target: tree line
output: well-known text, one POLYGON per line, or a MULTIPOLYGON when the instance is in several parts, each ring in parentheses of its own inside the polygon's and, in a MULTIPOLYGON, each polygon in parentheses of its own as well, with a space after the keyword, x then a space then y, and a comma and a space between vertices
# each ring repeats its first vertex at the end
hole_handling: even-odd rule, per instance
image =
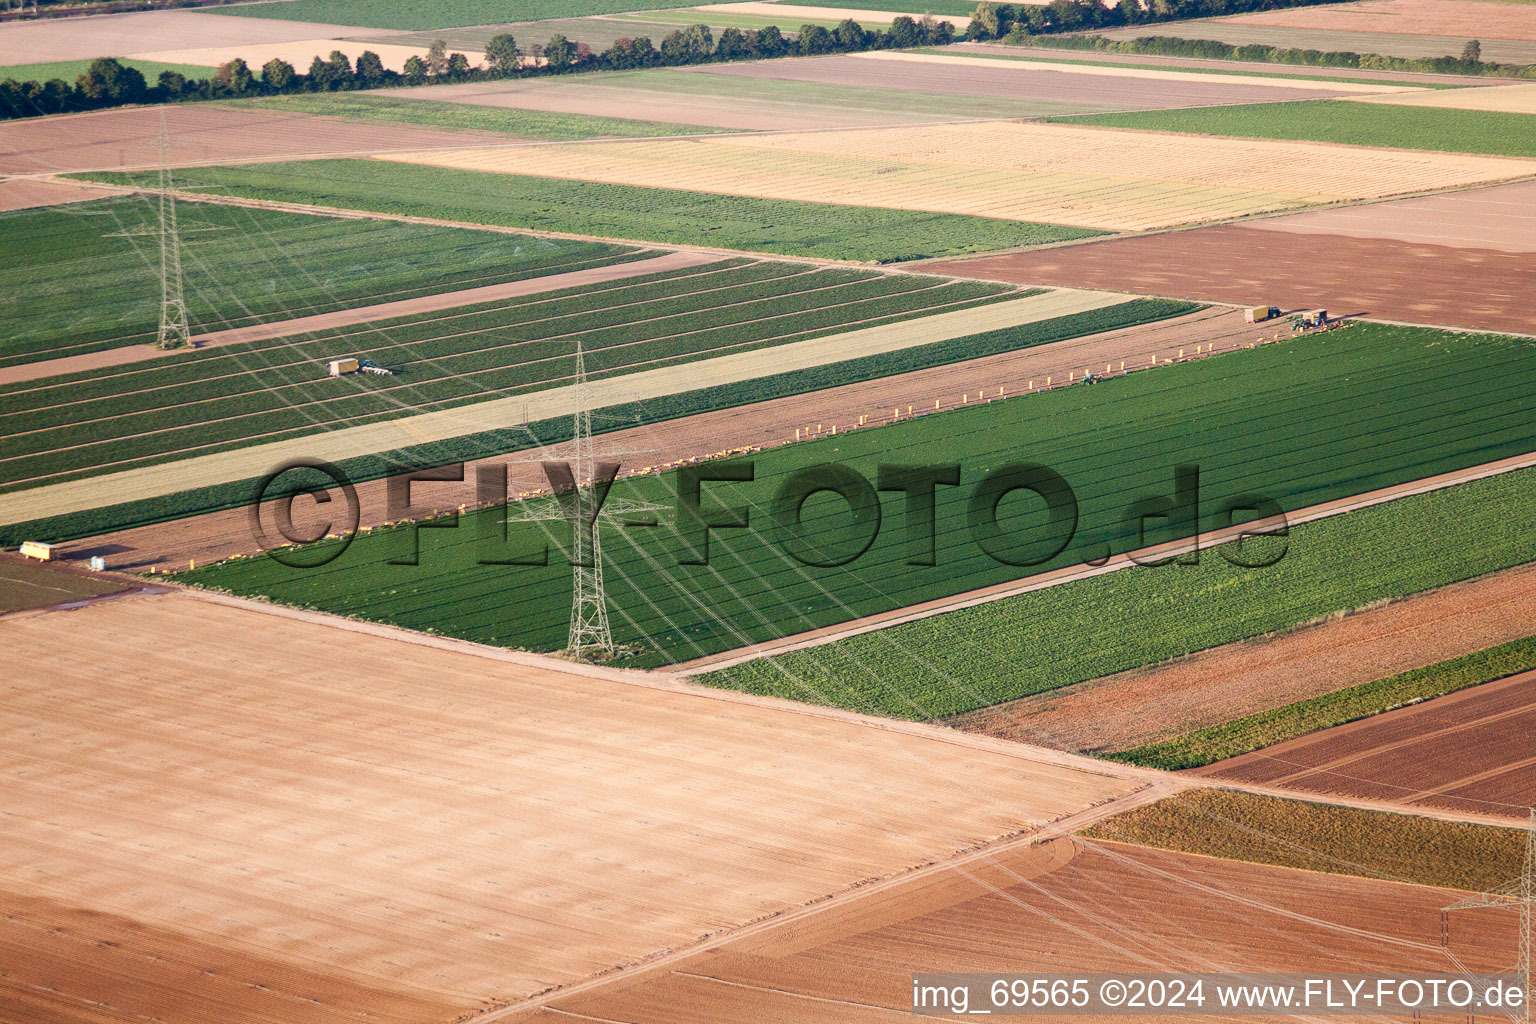
POLYGON ((425 55, 409 57, 400 72, 385 68, 377 52, 365 51, 354 62, 339 49, 324 57, 316 55, 304 73, 280 58, 269 61, 257 71, 238 58, 219 67, 209 79, 193 79, 172 70, 162 71, 152 85, 139 70, 110 57, 96 59, 73 85, 59 78, 45 82, 0 80, 0 118, 15 118, 128 105, 491 80, 612 69, 628 69, 942 45, 954 41, 954 28, 948 21, 901 16, 886 30, 867 30, 849 18, 833 29, 806 24, 792 37, 773 25, 757 30, 725 28, 716 39, 710 27, 698 24, 668 34, 658 46, 648 37, 621 38, 603 52, 555 33, 546 43, 523 46, 509 33, 496 34, 486 42, 484 63, 472 64, 466 54, 449 51, 442 39, 433 43, 425 55))

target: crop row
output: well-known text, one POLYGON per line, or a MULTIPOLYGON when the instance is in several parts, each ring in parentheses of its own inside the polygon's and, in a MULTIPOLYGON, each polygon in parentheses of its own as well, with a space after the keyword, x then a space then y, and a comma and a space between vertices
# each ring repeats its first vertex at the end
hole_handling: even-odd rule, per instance
POLYGON ((1199 767, 1311 733, 1386 712, 1394 708, 1440 696, 1536 668, 1536 637, 1526 637, 1495 647, 1268 710, 1162 742, 1108 755, 1115 760, 1171 770, 1199 767))
MULTIPOLYGON (((711 501, 750 508, 755 527, 718 533, 708 566, 679 565, 682 544, 669 528, 614 534, 604 549, 616 634, 647 649, 645 665, 687 659, 952 594, 1141 545, 1137 524, 1126 512, 1137 498, 1172 493, 1176 464, 1199 465, 1205 530, 1223 524, 1221 500, 1255 492, 1292 509, 1524 451, 1530 443, 1521 404, 1536 374, 1536 351, 1522 344, 1429 331, 1361 325, 1340 332, 1126 377, 1093 387, 1066 389, 759 453, 753 483, 712 486, 711 501), (884 498, 884 526, 865 554, 843 568, 810 568, 786 556, 767 513, 774 490, 789 473, 822 462, 844 463, 874 480, 879 464, 961 464, 962 486, 938 488, 937 566, 910 566, 899 495, 884 498), (966 525, 971 486, 994 467, 1021 460, 1047 464, 1074 487, 1080 513, 1076 538, 1056 559, 1028 568, 997 563, 976 546, 966 525), (1389 370, 1380 355, 1389 349, 1400 362, 1389 370)), ((1200 565, 1128 572, 977 608, 706 677, 715 683, 912 717, 951 714, 1219 642, 1224 631, 1352 606, 1387 590, 1484 560, 1518 558, 1533 545, 1481 539, 1448 558, 1382 572, 1378 583, 1325 574, 1332 552, 1298 540, 1278 566, 1241 571, 1210 555, 1200 565), (1228 600, 1252 587, 1253 608, 1230 612, 1228 600), (1181 608, 1179 587, 1200 598, 1181 608)), ((557 566, 480 574, 494 590, 464 585, 475 558, 470 534, 434 531, 438 553, 398 580, 370 538, 324 571, 286 575, 280 567, 215 569, 218 585, 372 617, 403 618, 461 636, 535 648, 548 638, 531 624, 568 612, 568 574, 557 566)), ((806 505, 807 530, 837 548, 858 533, 837 501, 806 505)), ((1002 526, 1024 540, 1044 533, 1038 507, 1021 499, 1000 509, 1002 526)), ((628 493, 670 503, 672 477, 627 480, 628 493)), ((1298 535, 1349 548, 1352 532, 1328 541, 1338 526, 1318 523, 1298 535)), ((1458 526, 1422 534, 1432 546, 1462 536, 1458 526)), ((1362 529, 1383 512, 1350 516, 1362 529)))
MULTIPOLYGON (((424 339, 444 337, 441 322, 425 324, 422 342, 403 329, 384 351, 362 346, 328 354, 368 355, 395 366, 399 377, 327 379, 319 360, 175 387, 175 405, 164 404, 160 393, 57 403, 46 415, 62 422, 50 427, 37 411, 15 414, 22 428, 0 441, 0 472, 10 482, 183 451, 206 451, 226 442, 306 433, 333 424, 350 425, 521 392, 567 379, 574 371, 574 332, 591 348, 590 371, 598 375, 644 366, 657 366, 783 340, 800 340, 866 322, 887 323, 946 307, 969 305, 1007 294, 1001 286, 944 282, 938 278, 874 275, 846 282, 851 272, 834 270, 784 278, 773 295, 773 282, 746 287, 750 297, 726 306, 720 293, 629 306, 619 324, 604 312, 552 318, 526 327, 485 327, 471 339, 478 348, 453 353, 451 342, 440 349, 424 339), (408 353, 407 361, 389 360, 387 354, 408 353)), ((54 398, 69 400, 66 388, 54 398)), ((210 359, 204 366, 227 365, 210 359)))
MULTIPOLYGON (((192 329, 196 333, 636 259, 645 254, 625 247, 372 220, 348 220, 213 204, 187 203, 180 210, 186 295, 192 329)), ((156 211, 143 197, 123 197, 61 207, 0 214, 8 244, 0 255, 0 276, 9 299, 0 314, 0 366, 154 340, 161 299, 156 211)))

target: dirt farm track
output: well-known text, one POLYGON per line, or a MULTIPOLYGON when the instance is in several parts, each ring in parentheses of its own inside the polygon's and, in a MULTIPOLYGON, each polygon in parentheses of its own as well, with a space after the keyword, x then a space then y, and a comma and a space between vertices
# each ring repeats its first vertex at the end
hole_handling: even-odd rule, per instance
POLYGON ((1350 315, 1434 325, 1536 334, 1530 296, 1536 292, 1536 253, 1487 250, 1330 235, 1317 235, 1225 225, 1008 255, 928 264, 925 270, 1002 281, 1114 289, 1160 295, 1246 304, 1270 303, 1286 308, 1326 308, 1334 315, 1350 315))
POLYGON ((1135 773, 932 729, 887 725, 718 692, 617 681, 612 672, 550 670, 550 661, 473 653, 459 645, 176 592, 97 603, 74 611, 24 614, 0 621, 0 638, 20 666, 0 684, 7 822, 0 844, 0 1004, 29 1024, 149 1020, 281 1024, 450 1021, 624 964, 1072 814, 1144 785, 1135 773))

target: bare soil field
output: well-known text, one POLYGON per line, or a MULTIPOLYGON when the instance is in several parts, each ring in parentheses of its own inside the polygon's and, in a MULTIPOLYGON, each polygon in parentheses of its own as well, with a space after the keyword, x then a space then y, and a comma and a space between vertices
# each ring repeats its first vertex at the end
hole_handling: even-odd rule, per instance
POLYGON ((1275 745, 1194 771, 1198 775, 1307 793, 1380 799, 1525 819, 1536 802, 1536 755, 1531 740, 1536 728, 1536 672, 1527 672, 1275 745))
POLYGON ((927 264, 925 270, 995 280, 1123 289, 1140 293, 1245 303, 1267 302, 1287 308, 1326 308, 1335 315, 1347 314, 1414 323, 1532 334, 1534 328, 1528 300, 1536 283, 1536 255, 1343 236, 1321 237, 1285 231, 1223 225, 1195 230, 1061 247, 1036 252, 927 264))
POLYGON ((1356 2, 1245 14, 1226 19, 1234 23, 1308 29, 1447 36, 1470 38, 1536 41, 1536 8, 1527 3, 1483 2, 1476 0, 1360 0, 1356 2))
POLYGON ((383 155, 379 159, 434 166, 750 196, 963 214, 1115 230, 1141 230, 1276 211, 1351 198, 1377 198, 1416 191, 1505 180, 1536 174, 1536 161, 1375 150, 1334 145, 1250 140, 1011 122, 965 123, 825 132, 731 134, 683 139, 541 146, 534 162, 522 148, 483 148, 383 155))
POLYGON ((31 179, 12 178, 0 180, 0 212, 80 202, 118 194, 118 190, 105 187, 83 186, 31 179))
POLYGON ((1129 749, 1171 739, 1179 735, 1536 634, 1536 564, 1508 570, 1283 634, 1211 649, 1171 663, 1094 680, 964 715, 949 723, 964 730, 1064 749, 1098 752, 1129 749))
MULTIPOLYGON (((360 155, 425 147, 459 147, 485 142, 506 145, 507 134, 435 129, 384 122, 370 122, 191 103, 120 109, 8 122, 0 144, 0 174, 41 174, 101 170, 151 169, 160 167, 160 117, 165 115, 172 166, 182 166, 328 155, 360 155)), ((258 19, 219 19, 239 24, 260 23, 258 19)))
POLYGON ((1385 103, 1391 105, 1416 106, 1529 114, 1536 114, 1536 84, 1520 84, 1393 94, 1384 96, 1348 97, 1359 102, 1385 103))
POLYGON ((1058 818, 1134 789, 1139 782, 985 741, 961 745, 940 731, 870 725, 856 718, 684 689, 632 684, 596 669, 561 671, 546 659, 473 654, 467 646, 178 593, 97 603, 79 610, 0 621, 15 667, 3 684, 8 826, 0 840, 0 947, 6 951, 0 1006, 42 1007, 47 1021, 128 1021, 151 1017, 229 1022, 447 1021, 673 948, 1058 818))
MULTIPOLYGON (((1121 359, 1146 360, 1153 352, 1161 359, 1174 359, 1180 349, 1192 352, 1197 345, 1225 349, 1249 342, 1252 331, 1237 312, 1208 310, 1161 322, 809 393, 605 434, 596 447, 656 453, 622 458, 622 476, 653 462, 707 457, 724 450, 749 446, 766 447, 793 441, 797 430, 854 430, 862 415, 870 426, 888 422, 895 411, 902 417, 931 408, 937 399, 947 408, 1002 386, 1010 394, 1089 368, 1100 371, 1107 362, 1117 367, 1121 359)), ((102 554, 110 565, 131 570, 178 569, 193 561, 202 564, 259 550, 250 526, 248 508, 238 508, 61 544, 61 556, 75 561, 102 554)), ((464 483, 442 482, 415 486, 412 498, 425 509, 445 511, 476 500, 474 463, 467 466, 464 483)), ((360 525, 373 527, 388 520, 385 480, 357 483, 360 525)), ((529 463, 511 463, 508 480, 513 493, 548 486, 538 465, 529 463)), ((332 510, 307 500, 295 503, 294 522, 301 531, 325 524, 332 510)), ((549 458, 568 459, 564 445, 545 450, 549 458)), ((263 507, 263 522, 270 522, 271 504, 263 507)))
MULTIPOLYGON (((1215 20, 1178 22, 1176 29, 1164 28, 1163 33, 1186 39, 1216 40, 1235 45, 1257 44, 1275 47, 1378 54, 1408 58, 1459 56, 1468 38, 1479 38, 1481 42, 1481 60, 1514 65, 1536 63, 1536 42, 1478 36, 1472 29, 1451 27, 1445 35, 1414 34, 1410 24, 1400 24, 1392 33, 1258 24, 1233 18, 1215 20)), ((1145 26, 1107 30, 1101 34, 1114 39, 1131 39, 1148 34, 1145 26)), ((1519 6, 1514 3, 1462 3, 1456 0, 1450 6, 1496 7, 1519 6)), ((1327 69, 1297 66, 1298 72, 1319 73, 1327 69)), ((1287 66, 1266 65, 1271 68, 1287 66)))
POLYGON ((967 116, 969 98, 979 96, 1022 99, 1079 106, 1086 110, 1140 109, 1315 98, 1333 91, 1328 83, 1247 80, 1237 76, 1191 75, 1186 79, 1156 77, 1160 72, 1121 68, 1125 76, 1094 74, 1101 69, 1086 65, 1039 68, 1027 62, 1011 62, 961 56, 875 52, 867 55, 840 55, 709 66, 692 73, 772 80, 789 80, 822 84, 917 90, 954 97, 956 119, 967 116))
MULTIPOLYGON (((1457 969, 1441 945, 1439 908, 1458 897, 1452 891, 1228 861, 1114 843, 1059 838, 1043 845, 999 853, 969 872, 938 875, 840 905, 645 973, 548 1000, 548 1008, 496 1019, 547 1024, 573 1019, 673 1024, 755 1020, 816 1024, 896 1022, 911 1019, 912 975, 919 972, 1308 971, 1397 973, 1457 969)), ((1454 926, 1452 953, 1470 968, 1491 970, 1513 956, 1513 917, 1480 911, 1454 926)), ((1218 1021, 1273 1019, 1210 1015, 1218 1021)))
MULTIPOLYGON (((715 254, 681 251, 665 253, 643 260, 423 296, 280 321, 274 321, 195 336, 191 342, 196 349, 275 339, 347 326, 564 289, 719 262, 723 257, 715 254)), ((151 345, 138 345, 0 368, 0 385, 157 359, 174 359, 177 353, 158 350, 151 345)))
POLYGON ((11 21, 0 24, 0 66, 61 61, 184 47, 208 47, 273 43, 365 33, 382 37, 396 33, 345 26, 267 19, 242 19, 238 23, 216 14, 182 10, 169 10, 61 19, 41 19, 34 21, 11 21))
POLYGON ((1536 253, 1536 182, 1524 182, 1257 220, 1246 226, 1256 229, 1325 236, 1334 235, 1365 239, 1387 239, 1413 244, 1502 251, 1513 253, 1536 253))

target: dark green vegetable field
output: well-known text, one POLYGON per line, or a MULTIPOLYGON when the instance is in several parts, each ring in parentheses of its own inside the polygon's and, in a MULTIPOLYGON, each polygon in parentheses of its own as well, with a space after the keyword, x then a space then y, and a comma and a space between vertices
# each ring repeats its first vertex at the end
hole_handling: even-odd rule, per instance
MULTIPOLYGON (((1359 324, 1343 331, 1120 378, 759 453, 753 483, 706 485, 707 504, 750 508, 754 528, 714 533, 710 566, 678 565, 684 547, 669 527, 613 532, 604 543, 616 638, 636 645, 635 663, 654 665, 716 652, 1011 579, 1142 544, 1130 507, 1137 499, 1173 493, 1175 465, 1198 464, 1204 528, 1224 524, 1223 500, 1256 492, 1292 509, 1532 449, 1534 434, 1523 400, 1536 378, 1536 343, 1359 324), (937 488, 937 566, 912 566, 900 495, 885 495, 881 527, 869 550, 842 567, 812 568, 790 557, 770 513, 776 489, 791 473, 820 463, 843 463, 875 481, 880 464, 960 464, 962 486, 937 488), (971 489, 988 471, 1017 461, 1042 462, 1074 489, 1080 513, 1076 535, 1062 554, 1030 569, 996 561, 981 551, 966 522, 971 489)), ((723 685, 912 717, 951 714, 1357 604, 1407 586, 1417 589, 1492 559, 1536 558, 1536 516, 1519 519, 1493 548, 1465 541, 1453 558, 1436 553, 1376 577, 1354 571, 1382 536, 1463 542, 1466 527, 1500 522, 1500 517, 1453 522, 1416 519, 1358 537, 1353 532, 1390 513, 1378 510, 1306 528, 1295 550, 1271 570, 1238 570, 1209 555, 1200 566, 1127 572, 941 617, 706 677, 723 685), (1341 559, 1321 590, 1311 582, 1337 553, 1341 559)), ((320 571, 290 571, 262 558, 198 571, 197 582, 504 645, 548 649, 562 645, 569 597, 569 567, 479 566, 472 516, 458 530, 428 530, 419 567, 386 566, 401 537, 376 532, 320 571)), ((829 550, 857 548, 860 534, 842 501, 823 493, 805 505, 806 528, 829 550)), ((1048 533, 1040 503, 1019 493, 999 504, 999 521, 1016 542, 1038 542, 1048 533)), ((675 478, 671 475, 630 480, 615 490, 670 502, 675 478)), ((1437 496, 1391 509, 1436 508, 1437 496)), ((1164 539, 1154 519, 1146 541, 1164 539)))

